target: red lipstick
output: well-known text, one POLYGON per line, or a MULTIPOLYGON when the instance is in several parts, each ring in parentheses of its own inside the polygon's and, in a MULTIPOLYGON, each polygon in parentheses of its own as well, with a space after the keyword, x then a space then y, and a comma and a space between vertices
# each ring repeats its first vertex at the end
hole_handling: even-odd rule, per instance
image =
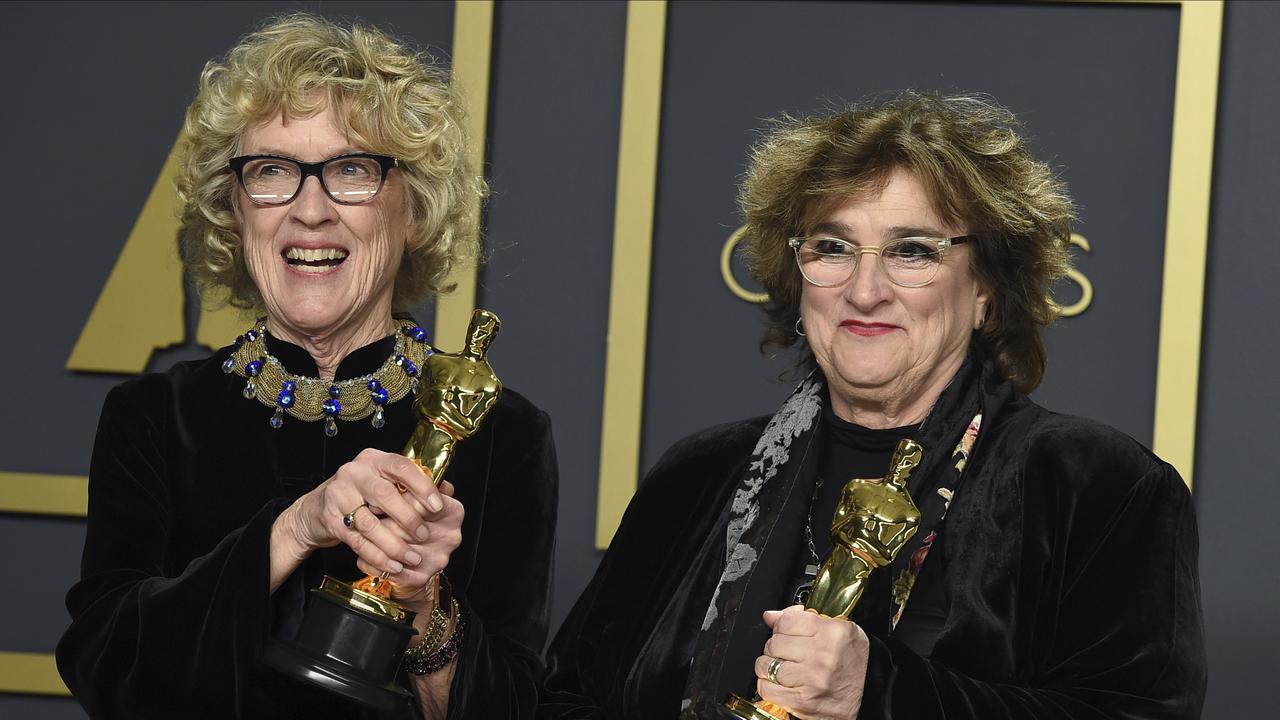
POLYGON ((841 323, 841 327, 859 336, 870 337, 885 335, 901 328, 899 326, 891 324, 874 322, 866 322, 854 320, 847 320, 841 323))

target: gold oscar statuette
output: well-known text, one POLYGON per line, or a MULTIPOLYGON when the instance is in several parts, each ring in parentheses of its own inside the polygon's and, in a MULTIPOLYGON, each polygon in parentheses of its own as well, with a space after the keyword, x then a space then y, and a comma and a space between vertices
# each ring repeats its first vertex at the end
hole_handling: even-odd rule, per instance
MULTIPOLYGON (((920 513, 907 491, 908 477, 921 461, 922 447, 911 439, 904 439, 896 446, 886 477, 882 479, 852 479, 844 486, 831 527, 832 551, 819 570, 805 606, 806 610, 832 618, 847 619, 855 608, 873 570, 890 565, 907 542, 915 533, 920 521, 920 513)), ((724 704, 729 716, 743 720, 789 720, 790 714, 786 709, 762 699, 750 701, 732 693, 724 704)))
MULTIPOLYGON (((327 576, 318 589, 312 590, 296 640, 272 639, 264 649, 262 661, 282 672, 320 686, 375 709, 392 710, 404 704, 411 696, 394 682, 402 656, 416 630, 412 627, 415 614, 390 599, 392 584, 385 574, 348 583, 327 576)), ((478 308, 473 314, 466 336, 466 346, 457 354, 436 352, 427 358, 422 374, 424 380, 413 401, 418 424, 403 453, 426 471, 437 486, 444 480, 457 443, 475 434, 501 394, 502 386, 485 355, 501 324, 496 314, 478 308)), ((438 594, 440 583, 432 583, 438 594)))

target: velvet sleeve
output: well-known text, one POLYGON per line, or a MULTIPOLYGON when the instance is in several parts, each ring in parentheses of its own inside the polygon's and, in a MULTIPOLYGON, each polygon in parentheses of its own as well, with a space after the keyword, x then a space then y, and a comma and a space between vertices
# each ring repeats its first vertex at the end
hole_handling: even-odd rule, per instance
POLYGON ((73 621, 57 647, 57 664, 63 680, 94 718, 171 716, 197 697, 232 716, 249 701, 243 690, 269 624, 269 537, 275 517, 289 503, 282 499, 248 511, 247 520, 203 555, 181 565, 167 556, 172 525, 171 490, 167 483, 162 412, 145 410, 138 406, 136 384, 127 384, 109 393, 102 411, 90 467, 88 518, 80 581, 68 592, 67 606, 73 621))
MULTIPOLYGON (((648 479, 628 507, 610 546, 594 575, 557 632, 548 652, 548 673, 539 697, 538 720, 603 720, 623 716, 615 710, 619 703, 631 703, 628 716, 639 714, 638 708, 677 702, 679 689, 653 690, 637 703, 634 688, 627 687, 628 676, 633 673, 635 635, 644 633, 649 624, 644 620, 645 611, 661 603, 665 598, 653 597, 652 587, 659 584, 667 548, 662 543, 677 535, 662 532, 661 495, 648 479)), ((652 717, 675 717, 675 712, 653 712, 652 717)), ((650 668, 650 675, 659 675, 658 668, 650 668)))
POLYGON ((648 499, 654 495, 654 485, 647 478, 629 504, 610 544, 595 573, 558 630, 547 652, 547 673, 539 698, 537 720, 602 720, 611 716, 605 710, 620 694, 629 668, 625 659, 626 635, 639 625, 639 608, 627 602, 628 598, 637 603, 649 600, 643 587, 655 579, 654 563, 661 557, 661 534, 647 532, 648 527, 658 528, 656 505, 648 499))
MULTIPOLYGON (((473 573, 460 603, 464 606, 465 632, 450 696, 448 717, 487 720, 533 717, 543 666, 540 653, 546 641, 551 588, 551 571, 558 499, 558 471, 549 417, 524 403, 530 416, 501 418, 497 426, 485 503, 473 528, 479 530, 473 573)), ((470 516, 478 509, 466 508, 470 516)))
POLYGON ((724 559, 724 518, 721 510, 767 418, 758 418, 708 429, 674 444, 648 473, 628 505, 617 530, 592 579, 575 604, 548 649, 548 674, 541 691, 538 720, 578 720, 632 717, 676 718, 694 643, 724 559))
POLYGON ((646 478, 628 504, 616 532, 592 578, 571 609, 548 650, 548 673, 541 693, 538 720, 600 720, 611 717, 608 709, 624 692, 623 688, 630 670, 630 649, 635 645, 630 635, 642 631, 643 607, 656 600, 650 597, 670 550, 668 544, 681 535, 670 531, 671 516, 695 505, 670 501, 680 496, 669 480, 676 475, 667 471, 678 448, 668 452, 646 478))
MULTIPOLYGON (((1059 718, 1160 719, 1199 718, 1206 678, 1197 568, 1198 539, 1190 494, 1174 469, 1148 454, 1145 471, 1131 481, 1123 468, 1108 474, 1107 453, 1083 446, 1077 449, 1092 455, 1072 455, 1070 460, 1032 449, 1024 473, 1024 526, 1021 604, 1026 609, 1012 626, 1020 656, 1017 681, 998 683, 964 674, 918 655, 899 642, 872 638, 861 720, 896 718, 1059 718)), ((991 648, 973 647, 972 653, 992 652, 991 648)))
POLYGON ((548 652, 548 675, 540 696, 537 716, 539 720, 594 720, 606 717, 602 706, 608 693, 606 689, 595 687, 593 676, 601 669, 593 664, 599 645, 598 628, 587 623, 597 605, 600 586, 609 580, 607 556, 559 629, 548 652))

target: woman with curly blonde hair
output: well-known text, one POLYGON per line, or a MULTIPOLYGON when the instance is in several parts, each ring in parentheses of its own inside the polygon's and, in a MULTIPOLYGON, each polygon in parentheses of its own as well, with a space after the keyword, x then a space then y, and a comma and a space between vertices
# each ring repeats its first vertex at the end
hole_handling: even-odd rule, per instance
POLYGON ((452 266, 476 251, 476 219, 486 188, 468 164, 462 106, 442 70, 377 29, 299 14, 272 20, 205 69, 184 126, 186 147, 177 189, 184 204, 183 262, 205 299, 255 311, 262 319, 212 357, 125 382, 106 397, 91 466, 88 525, 81 579, 66 597, 73 621, 58 647, 58 666, 68 686, 93 717, 361 717, 518 718, 532 709, 545 634, 556 497, 556 467, 547 416, 513 391, 505 390, 476 435, 458 444, 447 479, 437 488, 420 467, 400 454, 417 426, 413 397, 437 363, 425 331, 400 310, 441 290, 452 266), (264 664, 264 648, 287 645, 299 632, 305 597, 327 576, 348 579, 363 573, 388 578, 391 600, 412 613, 421 640, 408 648, 395 683, 372 687, 349 666, 323 659, 311 678, 336 694, 299 682, 264 664))
POLYGON ((774 415, 710 428, 673 446, 640 486, 596 575, 551 645, 540 707, 544 718, 721 718, 727 698, 739 718, 870 719, 909 718, 1198 718, 1205 685, 1194 519, 1189 493, 1175 470, 1131 438, 1098 423, 1048 412, 1026 397, 1043 378, 1047 359, 1039 331, 1057 316, 1050 285, 1065 272, 1073 208, 1063 183, 1030 152, 1013 115, 985 98, 907 92, 888 102, 802 119, 784 118, 755 148, 741 192, 751 268, 770 294, 765 344, 796 348, 808 375, 774 415))

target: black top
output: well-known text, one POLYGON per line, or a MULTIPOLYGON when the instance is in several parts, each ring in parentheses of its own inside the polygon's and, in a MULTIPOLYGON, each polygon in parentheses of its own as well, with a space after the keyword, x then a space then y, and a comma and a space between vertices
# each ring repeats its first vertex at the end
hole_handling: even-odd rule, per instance
MULTIPOLYGON (((841 419, 832 410, 829 402, 823 409, 822 420, 825 425, 825 445, 821 452, 817 475, 818 481, 811 515, 814 546, 819 561, 827 556, 832 548, 829 531, 843 487, 850 480, 856 478, 883 478, 886 474, 893 451, 900 440, 910 438, 919 426, 915 424, 896 428, 873 430, 841 419)), ((911 482, 919 482, 919 477, 913 475, 911 482)))
MULTIPOLYGON (((400 453, 416 426, 411 396, 386 406, 386 426, 375 430, 368 419, 338 423, 338 435, 326 438, 322 424, 288 417, 278 431, 269 426, 273 409, 241 395, 246 380, 220 370, 231 349, 225 347, 206 360, 178 364, 169 371, 136 377, 113 389, 105 400, 90 468, 88 521, 80 581, 67 594, 72 623, 57 648, 58 667, 65 682, 93 717, 370 718, 374 715, 316 687, 295 682, 260 663, 261 647, 270 636, 290 637, 297 625, 307 593, 327 574, 348 581, 362 576, 345 544, 316 551, 273 593, 269 593, 269 537, 275 517, 297 498, 316 487, 366 447, 400 453)), ((446 572, 465 612, 467 628, 450 697, 449 717, 494 718, 528 716, 534 704, 546 630, 557 493, 557 470, 548 417, 517 393, 507 389, 476 435, 460 443, 448 476, 465 510, 461 539, 446 572)), ((370 373, 386 360, 395 339, 387 338, 350 353, 337 370, 338 380, 370 373)), ((268 336, 269 349, 292 373, 315 376, 315 364, 303 349, 268 336)))

